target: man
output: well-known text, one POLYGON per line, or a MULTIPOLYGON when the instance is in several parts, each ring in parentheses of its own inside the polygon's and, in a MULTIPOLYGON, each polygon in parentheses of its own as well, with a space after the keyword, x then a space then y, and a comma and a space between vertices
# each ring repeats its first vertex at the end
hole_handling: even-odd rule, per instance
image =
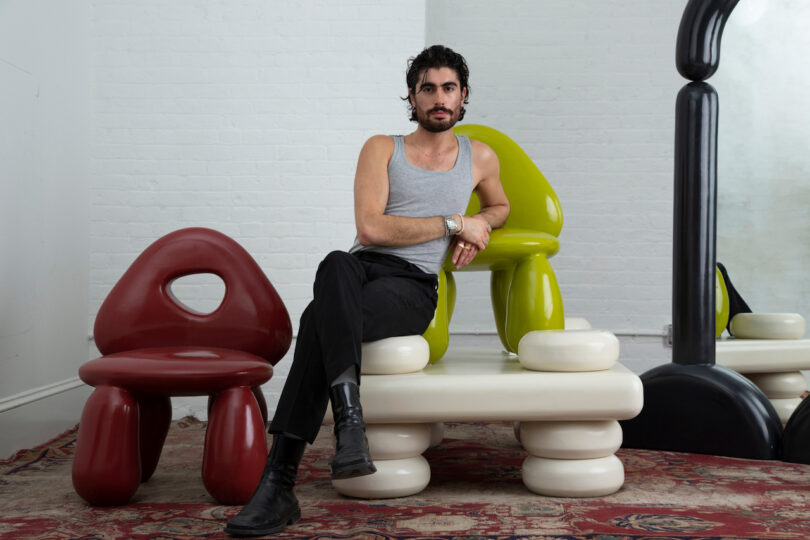
POLYGON ((306 442, 312 443, 318 432, 329 399, 332 405, 337 443, 331 466, 333 478, 349 478, 375 473, 375 466, 370 458, 359 399, 361 343, 389 337, 424 333, 434 315, 437 299, 437 275, 450 249, 454 266, 462 268, 487 246, 491 229, 502 225, 509 214, 509 204, 500 183, 498 158, 486 144, 453 134, 452 127, 463 118, 469 95, 468 70, 464 57, 447 48, 436 44, 410 60, 406 77, 411 117, 419 126, 408 136, 374 136, 365 143, 358 160, 354 190, 357 239, 349 252, 332 251, 319 266, 314 285, 314 298, 301 317, 293 363, 270 428, 275 437, 263 476, 251 500, 225 529, 233 535, 250 536, 275 533, 300 519, 300 507, 292 489, 306 442), (474 216, 462 216, 474 188, 478 192, 483 210, 474 216))

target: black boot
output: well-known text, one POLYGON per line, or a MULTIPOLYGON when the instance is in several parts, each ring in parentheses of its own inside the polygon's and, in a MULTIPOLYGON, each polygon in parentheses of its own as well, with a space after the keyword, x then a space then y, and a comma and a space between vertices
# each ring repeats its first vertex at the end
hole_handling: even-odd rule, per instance
POLYGON ((300 520, 301 515, 298 501, 293 491, 298 467, 306 445, 306 441, 289 437, 278 433, 274 438, 273 445, 260 481, 251 499, 236 516, 228 522, 225 532, 235 536, 260 536, 275 533, 300 520))
POLYGON ((360 402, 358 385, 351 383, 341 383, 330 387, 330 397, 335 424, 334 431, 337 440, 336 451, 331 466, 333 479, 344 479, 373 474, 376 470, 370 456, 360 402))

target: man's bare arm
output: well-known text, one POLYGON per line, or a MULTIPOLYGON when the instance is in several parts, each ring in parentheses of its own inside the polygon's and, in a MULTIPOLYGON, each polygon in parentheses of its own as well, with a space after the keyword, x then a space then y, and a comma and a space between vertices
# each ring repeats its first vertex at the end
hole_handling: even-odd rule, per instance
POLYGON ((508 217, 510 209, 509 203, 500 181, 500 171, 498 157, 488 145, 472 139, 473 151, 473 173, 477 183, 475 188, 479 196, 481 204, 481 210, 478 214, 465 219, 465 227, 463 232, 456 238, 451 246, 453 263, 458 269, 470 263, 477 253, 485 248, 488 243, 490 229, 502 226, 508 217))
POLYGON ((502 226, 509 214, 510 206, 500 181, 499 174, 499 164, 497 156, 491 148, 483 143, 473 140, 473 174, 476 181, 475 189, 480 199, 481 209, 478 214, 465 219, 465 229, 459 236, 462 241, 473 243, 483 250, 488 240, 488 234, 484 237, 484 232, 488 233, 490 229, 502 226), (485 238, 484 246, 480 247, 485 238))
POLYGON ((475 188, 481 201, 481 211, 476 215, 484 217, 492 228, 497 228, 503 225, 510 213, 510 206, 500 181, 500 170, 498 158, 494 151, 487 145, 478 141, 473 141, 474 171, 480 180, 475 188))
POLYGON ((393 153, 394 143, 391 137, 379 135, 369 139, 361 151, 358 161, 354 187, 355 218, 358 240, 361 245, 400 246, 412 245, 443 237, 445 233, 444 219, 440 216, 435 217, 415 218, 385 215, 384 213, 388 198, 389 190, 387 167, 393 153))

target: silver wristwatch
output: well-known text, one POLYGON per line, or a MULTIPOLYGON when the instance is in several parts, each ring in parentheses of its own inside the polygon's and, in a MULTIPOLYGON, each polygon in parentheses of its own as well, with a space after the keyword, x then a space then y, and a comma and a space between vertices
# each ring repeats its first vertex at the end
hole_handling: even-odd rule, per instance
POLYGON ((444 217, 445 225, 445 236, 449 237, 455 235, 459 231, 459 225, 452 214, 444 217))

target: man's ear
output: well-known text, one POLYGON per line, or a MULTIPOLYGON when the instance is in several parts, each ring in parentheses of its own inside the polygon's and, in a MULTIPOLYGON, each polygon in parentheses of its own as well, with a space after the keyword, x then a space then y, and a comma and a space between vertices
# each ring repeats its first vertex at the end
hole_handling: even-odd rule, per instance
POLYGON ((466 100, 467 96, 467 87, 464 87, 462 90, 462 97, 461 101, 463 104, 466 100))
POLYGON ((408 93, 409 101, 412 107, 415 108, 415 97, 414 90, 409 88, 408 93))

